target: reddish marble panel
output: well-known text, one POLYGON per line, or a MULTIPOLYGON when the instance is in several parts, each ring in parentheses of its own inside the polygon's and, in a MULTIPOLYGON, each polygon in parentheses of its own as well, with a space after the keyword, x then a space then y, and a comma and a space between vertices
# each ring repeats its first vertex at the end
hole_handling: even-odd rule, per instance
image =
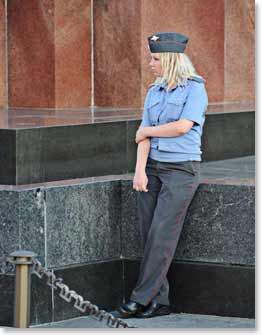
POLYGON ((91 89, 91 41, 90 24, 90 0, 71 0, 67 1, 57 0, 55 2, 55 97, 56 107, 86 107, 90 105, 91 89))
POLYGON ((44 0, 40 1, 30 0, 23 1, 19 0, 8 0, 8 71, 9 93, 9 107, 53 107, 55 103, 55 85, 54 36, 54 0, 44 0))
POLYGON ((121 106, 126 107, 133 106, 140 106, 141 98, 141 60, 140 56, 141 38, 141 0, 123 0, 119 1, 113 0, 96 0, 94 3, 94 22, 95 38, 94 42, 95 62, 95 74, 94 72, 95 83, 94 90, 95 106, 121 106))
POLYGON ((142 76, 143 80, 142 97, 144 97, 148 85, 153 78, 151 74, 148 74, 147 63, 148 63, 147 36, 158 31, 175 31, 183 33, 190 38, 186 51, 196 68, 197 72, 205 78, 210 102, 223 101, 224 89, 224 1, 210 0, 167 0, 163 1, 155 0, 144 0, 142 4, 142 76))
POLYGON ((6 79, 6 73, 5 48, 5 2, 6 1, 2 0, 0 2, 0 107, 5 107, 6 105, 6 83, 5 85, 6 79))
POLYGON ((225 23, 225 100, 231 101, 248 100, 255 100, 255 0, 226 0, 225 23))

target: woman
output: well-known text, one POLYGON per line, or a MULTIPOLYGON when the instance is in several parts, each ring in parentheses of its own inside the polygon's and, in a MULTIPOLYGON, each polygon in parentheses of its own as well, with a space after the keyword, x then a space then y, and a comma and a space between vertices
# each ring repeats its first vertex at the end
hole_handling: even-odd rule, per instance
POLYGON ((135 317, 146 318, 170 313, 169 292, 169 284, 166 276, 177 246, 187 210, 199 183, 199 172, 201 157, 201 137, 208 100, 203 78, 198 76, 190 60, 184 51, 189 38, 181 34, 172 32, 170 33, 158 33, 148 37, 149 46, 151 53, 151 60, 149 64, 157 78, 149 90, 146 97, 142 122, 136 134, 136 143, 138 143, 136 169, 132 187, 138 192, 138 218, 141 231, 142 243, 144 254, 141 262, 139 276, 136 286, 133 290, 129 301, 118 308, 121 318, 135 317))

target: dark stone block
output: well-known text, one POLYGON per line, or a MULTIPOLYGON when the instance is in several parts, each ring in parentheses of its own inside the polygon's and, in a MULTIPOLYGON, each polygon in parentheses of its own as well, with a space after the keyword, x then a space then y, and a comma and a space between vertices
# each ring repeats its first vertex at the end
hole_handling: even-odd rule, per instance
POLYGON ((136 132, 140 125, 141 121, 135 120, 131 121, 127 121, 127 168, 128 172, 133 172, 135 169, 137 153, 137 145, 135 141, 136 132))
POLYGON ((16 165, 16 131, 14 130, 10 130, 0 129, 0 180, 0 184, 12 184, 12 185, 16 184, 16 176, 17 172, 16 165))
MULTIPOLYGON (((204 184, 201 184, 189 208, 176 252, 175 258, 181 260, 188 260, 249 265, 253 265, 255 261, 254 254, 255 256, 255 190, 253 186, 204 184)), ((137 222, 136 203, 136 193, 132 188, 132 180, 126 180, 122 182, 122 253, 124 257, 131 258, 141 256, 142 252, 140 240, 139 229, 137 222)))
MULTIPOLYGON (((63 278, 65 284, 69 286, 70 289, 75 291, 82 296, 83 296, 84 300, 88 300, 93 304, 97 305, 101 309, 109 311, 116 309, 122 302, 123 292, 123 271, 122 260, 105 262, 93 264, 54 271, 56 275, 63 278)), ((55 291, 54 302, 54 321, 57 321, 79 316, 83 316, 83 314, 73 307, 73 302, 69 303, 65 302, 58 294, 59 292, 55 291)))
POLYGON ((110 182, 102 182, 62 187, 58 187, 46 190, 47 226, 47 257, 48 267, 59 267, 65 265, 83 263, 94 261, 113 259, 120 257, 120 203, 121 190, 119 181, 112 181, 110 182))
POLYGON ((15 277, 12 275, 8 275, 0 274, 0 326, 5 326, 12 327, 14 323, 14 295, 15 281, 15 277))
POLYGON ((45 160, 43 148, 46 145, 43 138, 43 134, 45 129, 47 130, 47 128, 35 128, 31 129, 20 129, 16 130, 17 134, 16 148, 17 152, 17 157, 16 161, 17 169, 16 184, 27 184, 41 182, 46 180, 44 168, 44 164, 45 160))
POLYGON ((45 266, 45 232, 46 228, 45 226, 46 214, 45 195, 45 191, 41 191, 39 188, 34 190, 29 190, 18 192, 19 196, 19 220, 20 234, 19 238, 20 242, 20 249, 33 250, 41 261, 45 266))
POLYGON ((237 113, 207 114, 203 132, 202 143, 202 149, 203 153, 202 158, 203 161, 221 160, 238 157, 254 155, 255 153, 255 112, 241 112, 237 113))
POLYGON ((8 255, 15 250, 19 249, 19 237, 20 233, 19 216, 19 196, 18 192, 4 190, 0 192, 0 232, 1 230, 0 239, 0 255, 8 255))
POLYGON ((132 187, 132 180, 122 180, 121 183, 121 252, 122 256, 127 257, 136 257, 141 255, 141 246, 140 235, 137 216, 137 193, 132 187))
POLYGON ((138 279, 139 274, 139 270, 141 259, 137 260, 124 259, 123 262, 123 268, 124 288, 124 298, 126 302, 130 297, 133 289, 134 289, 138 279))
MULTIPOLYGON (((83 296, 84 300, 88 300, 93 304, 97 305, 101 309, 111 311, 117 308, 123 302, 123 267, 122 260, 97 263, 57 270, 53 271, 57 277, 63 278, 63 283, 69 286, 70 289, 83 296)), ((70 303, 63 300, 59 295, 60 289, 55 290, 47 285, 47 277, 45 276, 41 279, 34 275, 31 275, 31 298, 30 325, 34 325, 54 321, 62 320, 85 315, 73 307, 74 300, 70 303)), ((14 309, 14 301, 15 279, 14 275, 0 275, 0 325, 13 327, 14 309)))
MULTIPOLYGON (((225 265, 208 263, 188 262, 182 262, 176 261, 171 264, 168 274, 168 278, 170 285, 170 292, 169 296, 171 305, 176 313, 184 313, 216 315, 237 317, 250 318, 254 318, 255 314, 255 272, 254 267, 244 266, 225 265)), ((131 293, 136 284, 138 278, 140 261, 136 260, 124 260, 125 299, 129 299, 131 293)))
POLYGON ((186 313, 216 315, 249 318, 255 318, 255 271, 254 267, 244 266, 227 265, 187 262, 176 262, 171 266, 168 277, 170 282, 170 293, 171 301, 175 306, 175 311, 186 313))
POLYGON ((38 278, 36 275, 32 274, 31 277, 31 300, 30 321, 30 325, 34 325, 44 323, 50 322, 54 319, 53 315, 52 296, 52 288, 46 285, 47 279, 44 275, 43 279, 38 278))
POLYGON ((25 129, 17 129, 17 184, 26 184, 46 181, 50 181, 101 175, 127 173, 126 152, 126 122, 112 122, 108 123, 81 125, 25 129))
MULTIPOLYGON (((192 262, 183 262, 177 261, 172 263, 168 273, 168 277, 170 285, 170 301, 175 313, 186 313, 216 315, 249 318, 255 318, 255 272, 254 267, 192 262)), ((129 259, 89 264, 54 271, 56 276, 62 278, 64 283, 71 289, 102 309, 109 311, 115 310, 121 303, 129 298, 138 278, 140 261, 129 259)), ((46 276, 41 279, 32 274, 31 283, 31 313, 30 324, 34 325, 54 321, 63 320, 84 315, 73 307, 74 301, 67 303, 59 296, 60 289, 55 290, 46 285, 46 276)), ((14 275, 0 275, 0 326, 13 326, 14 300, 14 275)))
MULTIPOLYGON (((84 177, 125 173, 134 171, 135 167, 137 145, 135 141, 135 134, 141 122, 140 120, 127 120, 114 122, 37 128, 12 130, 0 129, 0 146, 1 152, 0 163, 0 184, 24 184, 84 177)), ((207 114, 202 143, 203 161, 220 160, 237 157, 254 155, 255 149, 255 112, 240 112, 235 113, 207 114)))
POLYGON ((12 252, 16 250, 23 249, 34 250, 43 261, 45 253, 44 246, 45 245, 44 222, 45 209, 43 201, 44 201, 43 196, 38 197, 36 190, 30 190, 19 192, 2 190, 0 193, 0 228, 1 232, 0 237, 0 248, 1 254, 9 255, 12 252))
POLYGON ((254 186, 201 184, 192 202, 187 214, 175 256, 177 260, 201 261, 208 262, 234 264, 251 265, 255 265, 255 190, 254 186))
POLYGON ((126 165, 126 131, 125 122, 114 122, 107 123, 84 125, 62 127, 46 128, 42 129, 42 137, 43 139, 42 148, 44 159, 45 181, 57 180, 95 176, 125 173, 127 168, 126 165))

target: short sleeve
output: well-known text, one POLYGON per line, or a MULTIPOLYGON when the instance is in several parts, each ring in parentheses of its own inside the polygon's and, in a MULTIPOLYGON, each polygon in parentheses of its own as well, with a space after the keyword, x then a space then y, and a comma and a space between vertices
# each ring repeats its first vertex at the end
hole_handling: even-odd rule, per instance
POLYGON ((144 108, 143 112, 142 121, 140 125, 140 126, 145 127, 151 126, 151 125, 149 117, 149 111, 148 109, 150 96, 150 92, 149 90, 146 96, 144 104, 144 108))
POLYGON ((208 105, 208 99, 204 83, 192 82, 189 94, 188 95, 187 100, 184 106, 180 119, 187 119, 197 123, 197 124, 201 124, 203 119, 203 117, 208 105))

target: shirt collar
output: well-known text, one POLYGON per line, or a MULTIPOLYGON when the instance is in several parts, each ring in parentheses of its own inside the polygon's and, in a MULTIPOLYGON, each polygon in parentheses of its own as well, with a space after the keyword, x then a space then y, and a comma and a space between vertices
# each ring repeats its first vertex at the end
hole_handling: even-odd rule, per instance
MULTIPOLYGON (((171 87, 171 91, 172 91, 178 87, 180 87, 187 86, 188 84, 188 80, 186 80, 185 83, 181 84, 178 84, 172 88, 171 87)), ((157 86, 159 90, 166 89, 167 87, 166 83, 159 83, 157 86)))

